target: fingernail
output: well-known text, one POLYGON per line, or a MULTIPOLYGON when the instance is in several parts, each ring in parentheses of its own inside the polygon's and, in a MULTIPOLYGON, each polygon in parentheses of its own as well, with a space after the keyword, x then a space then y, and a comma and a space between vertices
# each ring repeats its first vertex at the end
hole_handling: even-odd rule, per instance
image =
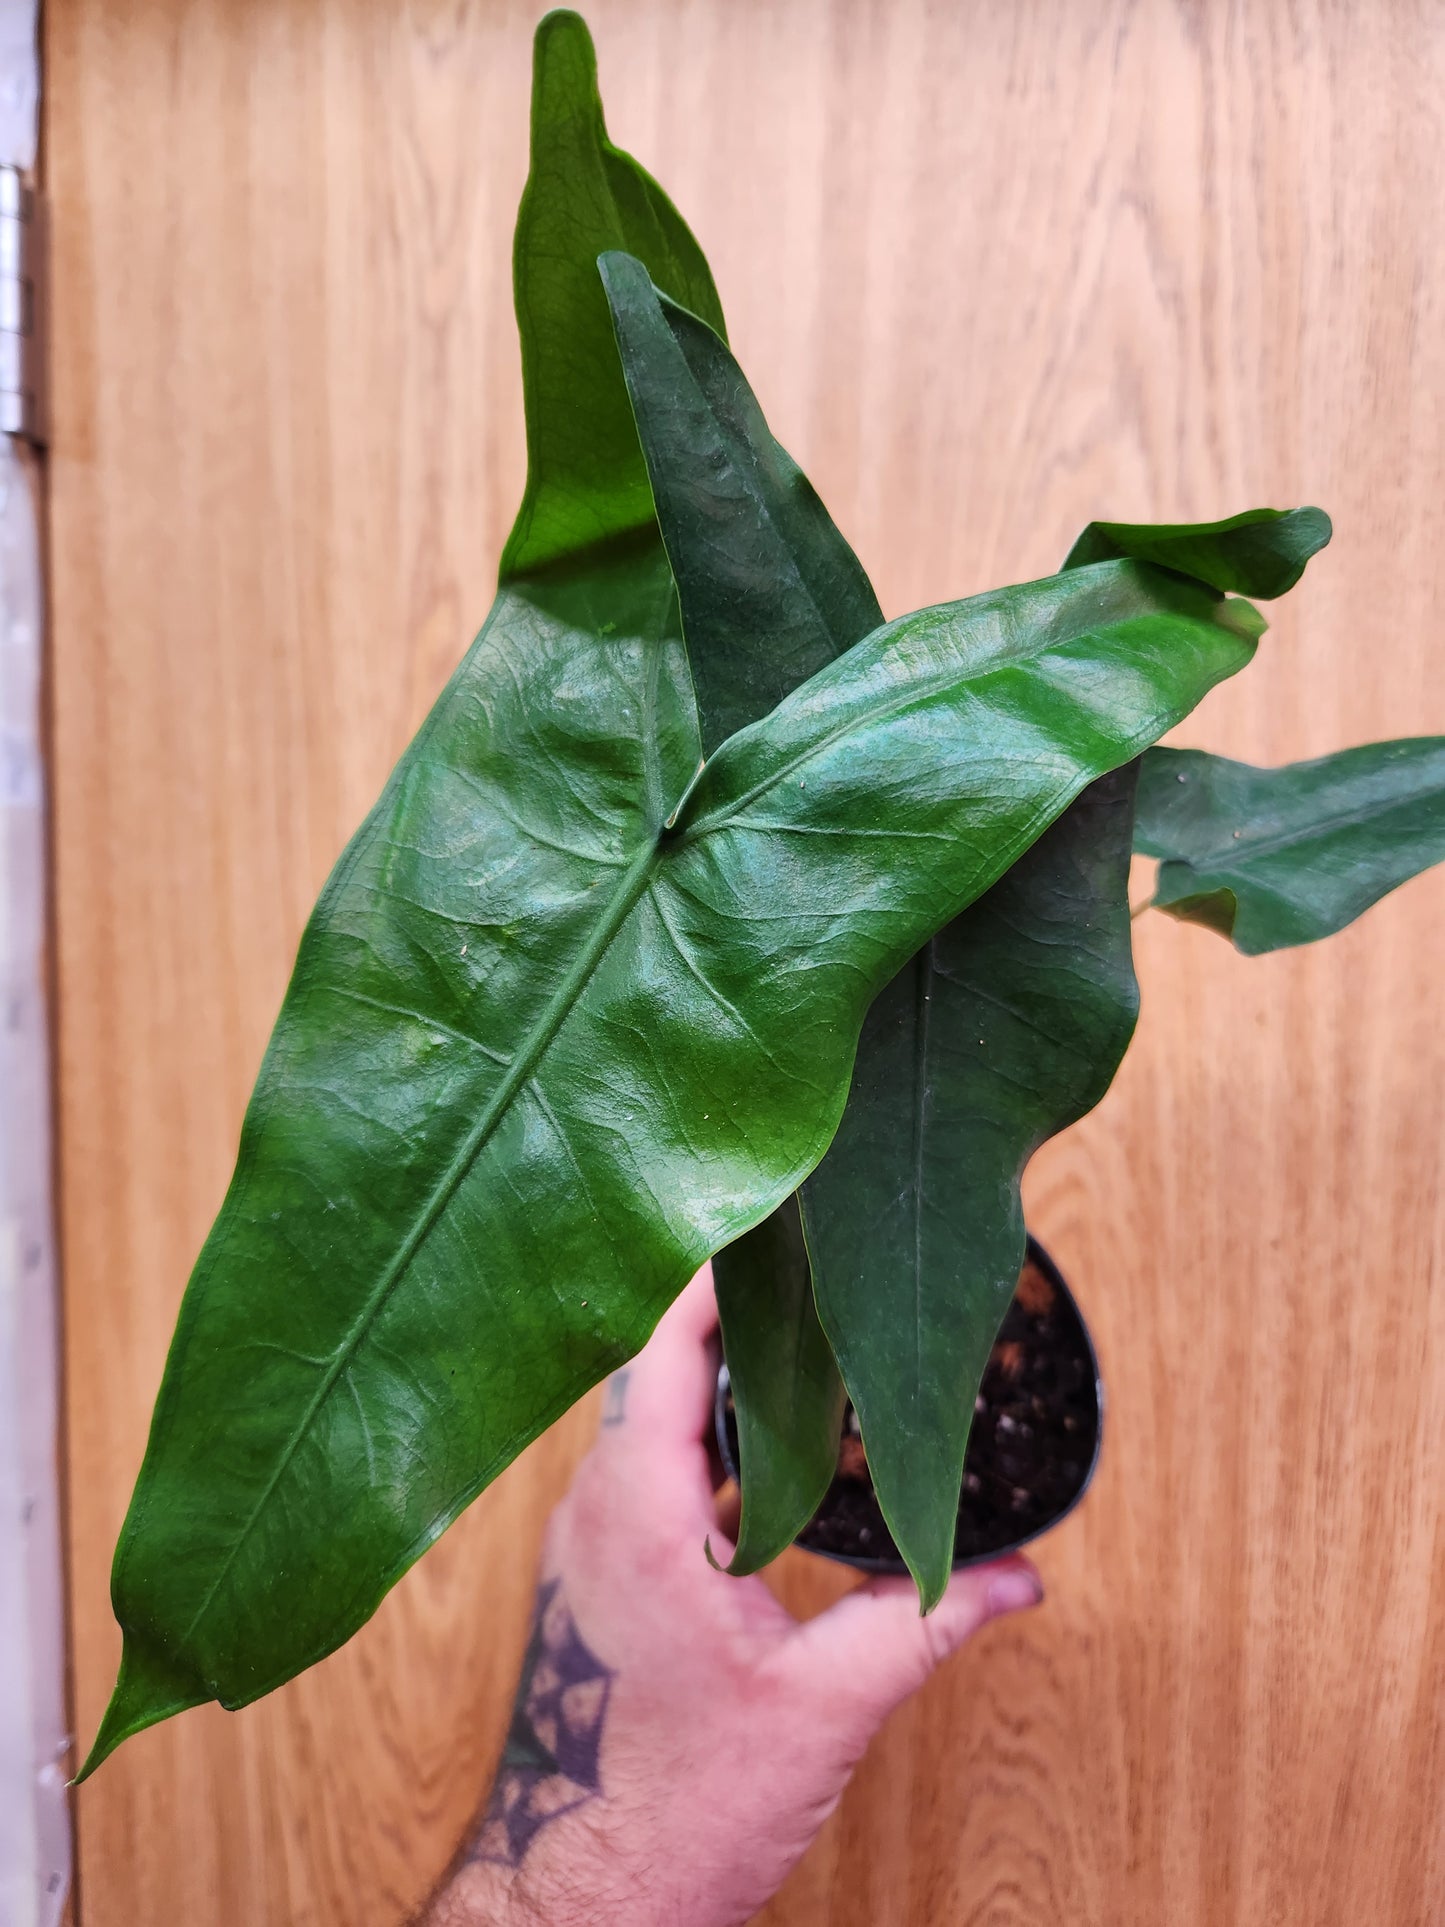
POLYGON ((1042 1584, 1035 1573, 1025 1568, 1013 1568, 997 1575, 989 1583, 987 1598, 991 1614, 1002 1614, 1035 1606, 1043 1599, 1042 1584))

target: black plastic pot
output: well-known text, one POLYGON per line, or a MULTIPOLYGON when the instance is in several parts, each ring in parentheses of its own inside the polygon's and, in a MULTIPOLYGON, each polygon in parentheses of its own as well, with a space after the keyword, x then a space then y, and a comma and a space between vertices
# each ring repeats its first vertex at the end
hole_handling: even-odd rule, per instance
MULTIPOLYGON (((995 1387, 1009 1386, 1005 1397, 1013 1404, 1030 1391, 1013 1386, 1005 1370, 1009 1346, 1032 1346, 1060 1360, 1060 1391, 1046 1388, 1042 1396, 1059 1404, 1066 1397, 1075 1432, 1069 1439, 1067 1461, 1050 1461, 1038 1487, 1053 1492, 1041 1517, 1036 1492, 1028 1494, 1028 1526, 998 1538, 997 1499, 986 1508, 971 1495, 980 1489, 985 1464, 990 1485, 997 1484, 998 1433, 988 1427, 989 1409, 975 1426, 966 1457, 955 1570, 995 1560, 1025 1546, 1061 1522, 1080 1503, 1094 1476, 1102 1443, 1104 1391, 1093 1341, 1074 1297, 1050 1255, 1030 1235, 1026 1258, 1053 1290, 1046 1312, 1036 1311, 1042 1295, 1035 1287, 1015 1296, 985 1374, 983 1398, 995 1387)), ((858 1483, 838 1475, 813 1520, 794 1543, 821 1556, 873 1573, 902 1573, 907 1570, 879 1516, 874 1536, 882 1542, 878 1552, 846 1551, 824 1541, 836 1535, 838 1506, 858 1503, 858 1483)), ((715 1405, 715 1425, 719 1453, 728 1475, 737 1479, 736 1429, 726 1362, 720 1367, 715 1405)))

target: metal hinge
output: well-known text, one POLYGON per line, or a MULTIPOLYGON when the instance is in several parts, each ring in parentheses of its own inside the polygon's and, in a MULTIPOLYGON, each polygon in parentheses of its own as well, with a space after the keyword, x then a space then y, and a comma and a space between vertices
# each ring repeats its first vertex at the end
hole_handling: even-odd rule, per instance
POLYGON ((0 430, 43 447, 47 439, 44 323, 46 276, 45 207, 20 171, 11 164, 0 164, 0 430))

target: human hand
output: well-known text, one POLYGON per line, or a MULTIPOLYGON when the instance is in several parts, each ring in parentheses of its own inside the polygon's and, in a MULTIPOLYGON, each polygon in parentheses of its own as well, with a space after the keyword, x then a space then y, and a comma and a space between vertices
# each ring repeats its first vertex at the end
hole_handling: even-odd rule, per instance
POLYGON ((725 1563, 705 1436, 711 1420, 716 1368, 709 1341, 717 1320, 710 1271, 705 1268, 664 1316, 647 1348, 611 1381, 599 1439, 550 1522, 544 1545, 538 1607, 511 1729, 491 1800, 455 1871, 426 1916, 429 1927, 536 1922, 562 1927, 730 1927, 748 1920, 775 1892, 834 1808, 866 1745, 891 1711, 990 1618, 1037 1603, 1042 1591, 1031 1564, 1019 1556, 957 1574, 936 1611, 922 1619, 911 1580, 869 1581, 813 1620, 797 1623, 758 1577, 731 1579, 705 1562, 705 1536, 725 1563))

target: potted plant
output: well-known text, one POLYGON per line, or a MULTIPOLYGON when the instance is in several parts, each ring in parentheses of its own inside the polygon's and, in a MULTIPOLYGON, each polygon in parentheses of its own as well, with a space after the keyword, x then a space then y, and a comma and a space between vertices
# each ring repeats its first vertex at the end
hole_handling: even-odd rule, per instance
POLYGON ((1329 533, 1318 510, 1258 511, 1201 528, 1092 525, 1055 575, 885 622, 861 566, 767 425, 733 357, 703 254, 658 185, 606 140, 586 28, 560 13, 537 30, 532 157, 514 255, 530 469, 492 613, 321 892, 243 1126, 236 1172, 187 1289, 112 1581, 125 1647, 115 1694, 83 1772, 142 1727, 211 1698, 236 1708, 264 1694, 341 1644, 470 1499, 581 1394, 638 1349, 692 1271, 713 1253, 742 1452, 741 1569, 765 1558, 805 1526, 837 1462, 846 1386, 882 1514, 929 1607, 947 1580, 976 1388, 1025 1254, 1018 1179, 1032 1149, 1099 1100, 1136 1016, 1126 883, 1132 848, 1161 859, 1156 902, 1260 950, 1325 934, 1445 850, 1445 743, 1372 746, 1282 772, 1153 747, 1216 683, 1248 664, 1264 626, 1251 601, 1286 591, 1329 533))

